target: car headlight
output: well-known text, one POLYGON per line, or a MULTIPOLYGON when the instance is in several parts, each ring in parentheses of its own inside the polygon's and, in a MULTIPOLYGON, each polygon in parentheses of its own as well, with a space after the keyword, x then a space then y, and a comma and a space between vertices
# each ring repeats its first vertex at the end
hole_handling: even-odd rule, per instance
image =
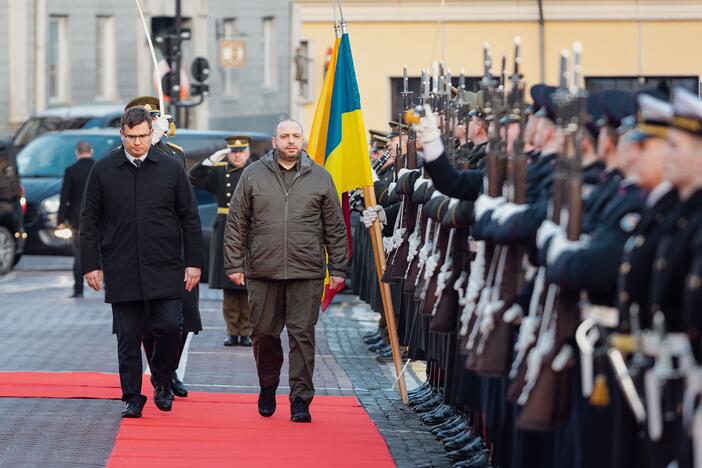
POLYGON ((48 214, 53 214, 58 213, 59 208, 60 204, 60 195, 58 194, 53 196, 52 196, 43 200, 40 205, 44 212, 48 214))

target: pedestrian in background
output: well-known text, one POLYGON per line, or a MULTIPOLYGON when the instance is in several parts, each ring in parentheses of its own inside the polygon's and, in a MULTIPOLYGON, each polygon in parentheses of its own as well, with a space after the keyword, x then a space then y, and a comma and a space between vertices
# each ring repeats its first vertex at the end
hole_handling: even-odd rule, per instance
POLYGON ((88 141, 80 141, 76 146, 75 153, 77 161, 65 169, 63 180, 57 222, 57 230, 70 229, 74 261, 73 266, 74 284, 72 298, 83 298, 84 281, 80 264, 80 243, 79 226, 80 212, 85 186, 90 172, 94 164, 93 155, 93 149, 88 141))

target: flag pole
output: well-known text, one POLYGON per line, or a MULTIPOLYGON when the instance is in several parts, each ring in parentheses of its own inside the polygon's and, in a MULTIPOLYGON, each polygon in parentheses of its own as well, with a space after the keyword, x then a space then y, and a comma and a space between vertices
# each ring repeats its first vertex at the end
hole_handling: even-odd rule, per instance
MULTIPOLYGON (((399 384, 399 389, 402 400, 404 404, 408 404, 408 397, 405 379, 403 373, 402 358, 400 350, 394 310, 389 285, 381 281, 385 266, 385 257, 383 251, 382 235, 379 221, 376 219, 373 223, 369 232, 371 240, 376 269, 381 295, 386 323, 393 356, 393 361, 399 384)), ((374 187, 372 185, 363 187, 364 197, 366 208, 375 207, 377 204, 374 187)))

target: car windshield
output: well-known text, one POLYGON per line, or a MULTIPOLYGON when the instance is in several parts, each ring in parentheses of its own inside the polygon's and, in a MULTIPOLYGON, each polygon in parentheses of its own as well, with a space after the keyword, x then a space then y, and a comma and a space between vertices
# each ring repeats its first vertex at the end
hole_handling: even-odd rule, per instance
POLYGON ((13 140, 13 145, 19 147, 24 146, 45 133, 52 131, 82 128, 90 118, 85 117, 71 118, 47 117, 33 117, 28 120, 18 131, 13 140))
POLYGON ((100 160, 112 149, 122 143, 117 135, 91 135, 79 136, 73 135, 69 136, 63 135, 46 135, 33 141, 19 152, 17 156, 17 167, 21 177, 63 177, 64 169, 76 161, 75 148, 78 142, 84 140, 92 145, 94 152, 93 157, 100 160))

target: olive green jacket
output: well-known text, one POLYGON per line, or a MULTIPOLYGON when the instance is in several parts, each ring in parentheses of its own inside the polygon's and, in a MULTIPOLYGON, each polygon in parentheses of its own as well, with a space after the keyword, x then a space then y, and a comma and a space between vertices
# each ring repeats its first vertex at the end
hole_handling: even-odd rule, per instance
POLYGON ((348 246, 345 226, 337 192, 331 176, 325 169, 314 163, 306 153, 302 153, 297 172, 288 192, 278 170, 274 149, 268 154, 245 169, 234 193, 227 218, 224 239, 224 263, 226 275, 245 271, 246 277, 260 280, 316 279, 323 278, 328 268, 330 275, 344 277, 348 254, 348 246))

